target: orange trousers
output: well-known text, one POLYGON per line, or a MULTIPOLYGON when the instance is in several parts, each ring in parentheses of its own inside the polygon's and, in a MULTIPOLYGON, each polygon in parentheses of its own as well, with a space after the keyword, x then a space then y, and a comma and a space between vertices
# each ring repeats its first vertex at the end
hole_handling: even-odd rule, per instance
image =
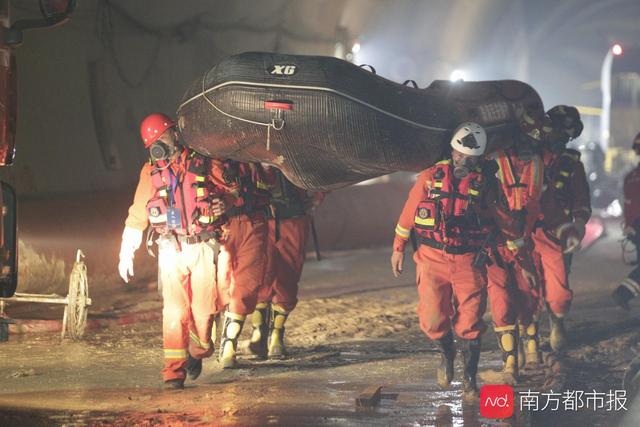
POLYGON ((497 264, 495 253, 492 259, 493 263, 487 266, 487 290, 493 321, 496 327, 512 326, 516 323, 518 312, 516 305, 517 291, 512 287, 515 284, 513 270, 511 267, 513 260, 509 250, 503 245, 497 246, 498 255, 501 259, 502 265, 497 264))
POLYGON ((161 237, 158 242, 158 253, 159 279, 162 285, 163 307, 163 330, 164 366, 162 373, 165 381, 173 379, 184 379, 186 375, 187 352, 195 358, 209 357, 213 352, 212 329, 216 308, 216 299, 214 251, 207 243, 181 244, 180 251, 172 241, 161 237))
POLYGON ((544 232, 543 228, 538 228, 533 235, 533 240, 535 245, 534 258, 542 284, 542 293, 544 300, 548 305, 550 310, 556 315, 561 317, 569 311, 573 296, 573 292, 569 287, 567 269, 562 250, 562 246, 557 240, 550 237, 544 232))
POLYGON ((253 312, 258 300, 258 293, 263 280, 267 259, 266 255, 267 241, 267 224, 263 214, 251 216, 243 215, 231 217, 228 224, 228 234, 221 248, 217 264, 218 268, 217 276, 219 299, 219 310, 227 305, 229 312, 240 315, 247 315, 253 312))
POLYGON ((486 275, 482 272, 475 271, 472 267, 474 257, 472 253, 457 255, 445 253, 441 250, 424 245, 420 245, 414 256, 417 274, 417 286, 419 297, 419 302, 417 310, 421 328, 428 337, 434 340, 441 338, 452 328, 459 337, 467 340, 474 339, 481 335, 486 329, 482 316, 486 309, 486 275))
POLYGON ((293 311, 297 303, 298 285, 301 276, 306 254, 306 248, 310 226, 310 219, 306 216, 282 219, 279 224, 279 239, 276 243, 275 227, 277 223, 272 219, 268 221, 269 232, 267 254, 267 266, 263 284, 259 292, 258 303, 271 302, 278 305, 287 312, 293 311))
POLYGON ((522 275, 521 269, 516 262, 512 252, 503 245, 499 245, 497 249, 503 265, 500 267, 493 256, 493 264, 487 267, 487 288, 493 321, 497 328, 514 325, 518 319, 525 326, 530 324, 538 310, 539 302, 539 290, 531 288, 522 275))

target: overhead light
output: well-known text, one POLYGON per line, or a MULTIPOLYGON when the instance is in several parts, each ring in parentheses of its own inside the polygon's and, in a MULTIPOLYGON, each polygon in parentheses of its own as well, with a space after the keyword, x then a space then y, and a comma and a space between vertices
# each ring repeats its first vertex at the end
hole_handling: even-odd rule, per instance
POLYGON ((361 47, 361 44, 359 42, 355 42, 352 47, 351 51, 355 54, 356 54, 360 51, 361 47))
POLYGON ((455 69, 450 75, 450 81, 454 82, 458 81, 462 81, 466 79, 466 75, 464 71, 459 69, 455 69))
POLYGON ((614 56, 619 56, 623 54, 623 48, 621 44, 617 43, 612 46, 611 50, 614 56))

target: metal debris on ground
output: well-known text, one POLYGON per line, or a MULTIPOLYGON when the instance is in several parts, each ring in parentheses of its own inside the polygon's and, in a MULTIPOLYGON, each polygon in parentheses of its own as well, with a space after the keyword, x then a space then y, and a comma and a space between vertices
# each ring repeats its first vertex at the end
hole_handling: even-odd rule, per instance
POLYGON ((369 386, 363 390, 361 394, 356 398, 356 407, 361 408, 367 408, 374 407, 378 405, 381 399, 381 394, 382 386, 369 386))

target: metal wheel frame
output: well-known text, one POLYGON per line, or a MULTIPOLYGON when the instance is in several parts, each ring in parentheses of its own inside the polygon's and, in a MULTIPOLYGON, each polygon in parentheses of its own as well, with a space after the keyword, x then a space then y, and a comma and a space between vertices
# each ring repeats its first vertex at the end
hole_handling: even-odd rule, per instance
POLYGON ((67 337, 76 340, 81 339, 85 330, 88 311, 88 306, 92 304, 88 294, 88 286, 87 269, 83 260, 84 254, 78 249, 76 260, 70 275, 68 294, 66 298, 67 305, 64 312, 61 338, 67 337))
POLYGON ((87 268, 83 260, 85 257, 81 250, 78 250, 75 263, 70 276, 69 283, 68 295, 63 297, 56 294, 44 295, 39 294, 15 293, 11 298, 0 298, 0 317, 4 322, 15 323, 4 316, 4 306, 6 302, 32 302, 37 303, 60 304, 65 305, 62 326, 62 338, 68 337, 75 340, 82 338, 86 327, 88 308, 92 303, 88 290, 87 268))

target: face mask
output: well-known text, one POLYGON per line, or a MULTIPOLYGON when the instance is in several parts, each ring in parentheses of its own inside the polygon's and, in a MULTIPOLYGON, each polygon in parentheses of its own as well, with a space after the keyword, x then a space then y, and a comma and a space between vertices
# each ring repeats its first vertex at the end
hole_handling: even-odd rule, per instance
POLYGON ((566 130, 554 130, 551 134, 549 138, 549 140, 553 141, 554 142, 560 142, 564 144, 567 144, 570 140, 572 136, 571 135, 576 131, 572 129, 571 134, 566 130))
POLYGON ((468 175, 470 171, 467 167, 463 166, 454 166, 454 168, 453 173, 455 178, 460 179, 464 178, 468 175))
POLYGON ((168 145, 160 141, 155 141, 149 148, 150 157, 154 161, 161 161, 168 160, 177 151, 177 147, 168 145))
POLYGON ((533 144, 528 140, 526 141, 519 141, 516 147, 516 151, 517 155, 520 159, 524 161, 528 161, 532 159, 535 153, 533 144))
POLYGON ((466 177, 470 172, 478 163, 478 157, 464 157, 462 158, 453 160, 453 164, 454 168, 453 173, 455 178, 460 179, 466 177))
POLYGON ((561 141, 554 141, 549 144, 549 149, 554 155, 558 155, 562 153, 565 149, 565 145, 566 144, 561 141))

